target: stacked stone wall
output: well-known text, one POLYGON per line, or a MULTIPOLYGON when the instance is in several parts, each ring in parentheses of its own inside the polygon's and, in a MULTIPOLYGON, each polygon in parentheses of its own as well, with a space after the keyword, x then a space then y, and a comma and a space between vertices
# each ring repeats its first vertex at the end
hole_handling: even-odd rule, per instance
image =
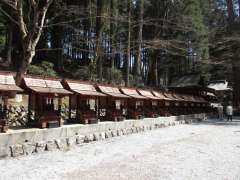
POLYGON ((142 120, 128 120, 121 122, 103 122, 98 124, 90 125, 68 125, 63 127, 52 129, 39 129, 17 130, 9 132, 5 134, 0 134, 0 158, 12 157, 16 157, 26 155, 30 155, 50 151, 61 150, 65 151, 75 147, 77 147, 85 143, 88 143, 96 141, 102 141, 111 138, 138 133, 144 133, 142 132, 183 124, 187 124, 204 119, 206 115, 202 114, 196 114, 198 115, 179 116, 169 117, 153 118, 149 118, 142 120))

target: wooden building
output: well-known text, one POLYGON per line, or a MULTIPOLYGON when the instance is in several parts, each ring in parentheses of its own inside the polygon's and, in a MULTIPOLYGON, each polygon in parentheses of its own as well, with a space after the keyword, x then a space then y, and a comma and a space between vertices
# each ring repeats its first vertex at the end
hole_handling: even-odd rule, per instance
POLYGON ((213 94, 211 98, 211 94, 209 94, 210 96, 210 100, 212 97, 214 101, 214 96, 216 96, 215 98, 219 101, 218 102, 222 104, 224 106, 228 106, 226 105, 232 104, 233 100, 233 91, 232 87, 229 86, 229 82, 226 80, 214 80, 216 81, 211 81, 207 87, 214 90, 214 95, 213 94))
POLYGON ((154 118, 159 116, 160 115, 159 108, 159 101, 162 100, 158 97, 153 95, 151 91, 147 90, 143 90, 139 89, 137 91, 143 96, 147 98, 147 99, 144 100, 144 112, 146 117, 150 117, 154 118))
POLYGON ((183 100, 175 97, 174 96, 172 92, 164 92, 164 96, 171 100, 170 103, 169 109, 169 113, 172 115, 179 115, 181 114, 180 105, 180 104, 182 101, 183 100))
POLYGON ((184 99, 186 103, 185 108, 185 114, 194 114, 195 110, 196 110, 195 105, 196 107, 196 100, 193 95, 185 94, 180 94, 180 96, 184 99))
POLYGON ((194 96, 195 102, 196 100, 195 113, 210 113, 212 110, 208 101, 206 100, 201 96, 194 96))
POLYGON ((121 121, 125 119, 127 115, 127 101, 130 97, 121 93, 118 87, 108 86, 102 85, 98 85, 97 87, 99 91, 100 91, 105 94, 106 94, 106 98, 102 98, 100 104, 101 109, 105 109, 106 111, 106 116, 102 118, 104 119, 102 120, 113 121, 121 121))
POLYGON ((89 124, 93 124, 98 123, 99 114, 98 113, 99 105, 99 101, 102 97, 106 97, 106 95, 97 91, 94 85, 86 82, 78 81, 67 80, 63 80, 62 83, 65 88, 73 93, 70 97, 69 102, 69 122, 76 123, 89 124), (76 112, 74 117, 72 113, 72 111, 76 112))
POLYGON ((165 96, 164 95, 162 92, 154 91, 151 92, 155 95, 153 96, 155 96, 159 98, 158 107, 158 109, 160 116, 169 116, 171 115, 170 110, 170 104, 172 100, 172 99, 169 98, 165 96))
POLYGON ((22 89, 17 86, 16 86, 13 74, 9 73, 1 73, 0 76, 0 133, 3 132, 7 132, 9 126, 8 119, 8 99, 10 98, 14 98, 16 94, 16 93, 24 91, 22 89))
POLYGON ((188 97, 186 96, 184 96, 178 93, 172 93, 173 97, 177 99, 179 103, 178 110, 178 115, 184 115, 191 114, 190 111, 190 102, 188 97))
POLYGON ((148 99, 148 98, 143 96, 138 93, 136 89, 130 88, 120 88, 121 92, 126 95, 131 97, 130 98, 128 101, 128 107, 127 114, 128 118, 136 119, 140 119, 144 117, 144 108, 147 106, 144 106, 144 101, 148 99))
POLYGON ((71 92, 64 89, 59 79, 49 78, 41 79, 43 78, 29 77, 24 77, 22 81, 22 85, 21 86, 29 96, 29 114, 33 114, 34 118, 34 120, 29 122, 30 125, 35 126, 42 128, 47 128, 58 127, 62 125, 61 113, 62 103, 62 99, 64 96, 68 96, 72 93, 71 92))

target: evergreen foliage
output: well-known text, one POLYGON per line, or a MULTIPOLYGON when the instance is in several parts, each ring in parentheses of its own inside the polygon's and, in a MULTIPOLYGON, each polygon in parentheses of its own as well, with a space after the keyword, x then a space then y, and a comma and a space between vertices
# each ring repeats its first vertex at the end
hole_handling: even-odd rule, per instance
POLYGON ((47 61, 42 61, 41 64, 31 65, 29 66, 28 71, 29 74, 36 75, 44 76, 55 77, 57 76, 57 72, 54 70, 54 66, 53 63, 51 63, 47 61))
MULTIPOLYGON (((232 69, 237 69, 239 29, 239 20, 240 12, 238 8, 240 1, 230 0, 184 0, 180 1, 172 0, 87 0, 77 1, 53 0, 48 9, 40 39, 36 47, 22 54, 25 50, 22 46, 21 34, 21 30, 14 22, 19 20, 11 6, 6 5, 5 1, 0 1, 0 45, 1 57, 6 61, 9 68, 19 71, 21 62, 25 62, 24 57, 30 52, 35 54, 28 69, 30 74, 42 74, 52 76, 62 76, 71 78, 112 83, 140 87, 152 86, 158 88, 167 87, 174 79, 197 74, 201 76, 201 85, 206 85, 209 80, 215 78, 227 79, 233 84, 238 84, 232 69)), ((28 38, 26 40, 37 37, 35 35, 31 36, 30 32, 34 34, 38 29, 33 22, 34 10, 33 5, 28 4, 32 1, 23 1, 23 19, 26 25, 28 38)), ((41 11, 45 1, 34 9, 41 11)))

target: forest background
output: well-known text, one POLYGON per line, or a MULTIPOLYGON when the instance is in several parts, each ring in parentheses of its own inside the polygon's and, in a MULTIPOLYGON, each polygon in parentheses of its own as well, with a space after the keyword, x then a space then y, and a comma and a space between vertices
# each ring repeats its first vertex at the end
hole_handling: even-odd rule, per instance
POLYGON ((164 89, 185 78, 188 85, 195 84, 205 87, 210 80, 228 80, 233 88, 233 99, 236 106, 240 106, 240 77, 238 72, 240 68, 240 7, 240 0, 107 0, 0 0, 0 69, 16 71, 17 75, 16 79, 18 84, 25 73, 37 75, 50 76, 109 83, 137 87, 152 87, 160 89, 164 89))

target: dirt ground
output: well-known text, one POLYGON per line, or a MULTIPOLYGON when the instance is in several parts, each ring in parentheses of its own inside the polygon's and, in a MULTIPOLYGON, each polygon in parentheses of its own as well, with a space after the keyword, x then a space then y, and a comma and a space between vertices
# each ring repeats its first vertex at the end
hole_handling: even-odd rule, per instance
POLYGON ((12 180, 17 179, 25 180, 29 179, 34 180, 42 179, 55 180, 68 180, 72 179, 81 180, 178 180, 240 180, 240 122, 236 122, 231 123, 227 122, 208 121, 200 124, 183 125, 155 130, 133 135, 118 137, 103 141, 88 144, 77 147, 67 152, 58 151, 13 159, 0 160, 0 180, 12 180))

